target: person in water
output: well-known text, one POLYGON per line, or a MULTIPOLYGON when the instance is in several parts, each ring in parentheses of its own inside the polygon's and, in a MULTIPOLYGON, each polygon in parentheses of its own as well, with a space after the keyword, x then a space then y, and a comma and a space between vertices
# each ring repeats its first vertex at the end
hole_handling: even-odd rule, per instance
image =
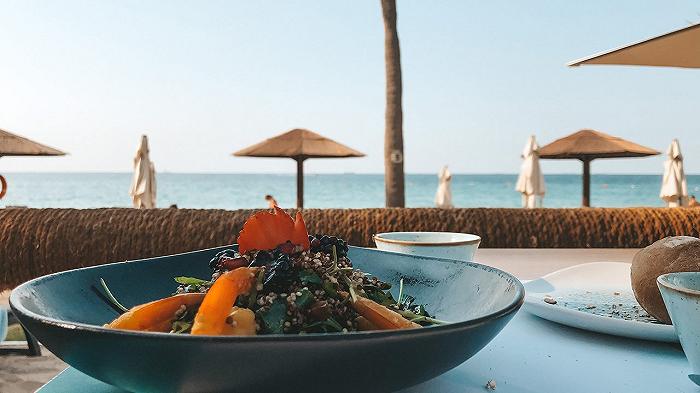
POLYGON ((697 200, 695 196, 696 195, 691 195, 688 202, 688 207, 699 207, 700 205, 697 200))
POLYGON ((278 205, 277 201, 275 199, 272 195, 268 194, 269 195, 265 195, 265 200, 268 202, 269 208, 273 208, 278 205))

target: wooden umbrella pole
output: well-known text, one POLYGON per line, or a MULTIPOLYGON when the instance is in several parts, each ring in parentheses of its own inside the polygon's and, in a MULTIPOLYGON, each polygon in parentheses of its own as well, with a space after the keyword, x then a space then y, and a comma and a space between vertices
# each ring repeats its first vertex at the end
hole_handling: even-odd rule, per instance
POLYGON ((7 183, 5 179, 1 174, 0 176, 0 199, 1 199, 5 196, 7 189, 7 183))
POLYGON ((303 209, 304 189, 304 184, 303 163, 306 157, 296 157, 295 159, 297 163, 297 209, 303 209))
MULTIPOLYGON (((1 174, 0 176, 0 199, 2 199, 5 195, 7 191, 7 183, 5 179, 1 174)), ((0 155, 0 158, 2 158, 2 155, 0 155)))
POLYGON ((582 207, 590 207, 590 165, 591 159, 587 158, 582 158, 583 166, 583 177, 582 181, 583 188, 582 207))

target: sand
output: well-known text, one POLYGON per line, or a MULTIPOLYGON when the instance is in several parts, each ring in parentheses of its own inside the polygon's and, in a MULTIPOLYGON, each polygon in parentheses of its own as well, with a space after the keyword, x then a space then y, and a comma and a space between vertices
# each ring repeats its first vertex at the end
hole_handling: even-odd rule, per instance
MULTIPOLYGON (((0 344, 0 392, 7 393, 15 393, 34 392, 61 371, 68 366, 44 348, 42 348, 42 356, 38 357, 28 357, 22 352, 26 347, 26 343, 22 342, 4 342, 0 344)), ((0 307, 8 308, 9 291, 0 292, 0 307)))
POLYGON ((7 393, 15 393, 34 392, 61 371, 68 366, 48 351, 43 349, 41 357, 28 357, 21 353, 14 352, 15 349, 23 348, 21 345, 8 345, 4 343, 0 346, 0 392, 7 393))

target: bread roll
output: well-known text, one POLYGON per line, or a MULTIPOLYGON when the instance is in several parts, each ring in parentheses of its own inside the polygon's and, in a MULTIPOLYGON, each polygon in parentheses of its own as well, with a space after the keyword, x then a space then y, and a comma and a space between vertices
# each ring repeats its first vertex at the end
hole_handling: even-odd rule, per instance
POLYGON ((659 240, 641 250, 634 256, 631 268, 631 281, 633 290, 638 303, 652 316, 664 323, 670 324, 671 320, 665 306, 656 282, 657 277, 663 274, 674 272, 693 271, 700 271, 700 239, 687 236, 675 236, 659 240))

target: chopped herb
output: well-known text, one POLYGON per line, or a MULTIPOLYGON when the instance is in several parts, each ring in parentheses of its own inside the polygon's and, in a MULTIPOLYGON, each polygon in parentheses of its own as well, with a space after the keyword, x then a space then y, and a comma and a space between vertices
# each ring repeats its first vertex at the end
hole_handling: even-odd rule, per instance
POLYGON ((311 331, 334 332, 342 332, 343 328, 336 320, 331 317, 323 321, 319 321, 305 326, 304 329, 306 331, 311 331))
POLYGON ((354 285, 350 279, 345 275, 341 275, 348 286, 349 293, 353 303, 357 301, 358 294, 357 293, 354 285))
POLYGON ((260 317, 264 324, 265 328, 268 333, 277 334, 282 334, 287 310, 286 306, 283 302, 278 299, 272 304, 268 310, 260 313, 260 317))
POLYGON ((424 305, 414 305, 416 298, 404 293, 404 281, 403 277, 400 281, 399 290, 399 300, 389 305, 393 309, 403 316, 405 318, 423 325, 445 324, 447 322, 435 319, 431 317, 426 310, 424 305))
POLYGON ((100 282, 105 292, 107 297, 113 305, 123 312, 128 312, 129 310, 120 303, 114 296, 108 287, 104 279, 100 278, 100 282))
POLYGON ((379 304, 386 306, 393 305, 397 303, 389 291, 386 292, 375 286, 364 286, 365 293, 366 293, 368 298, 379 304))
POLYGON ((406 310, 394 310, 405 318, 406 318, 414 322, 426 322, 430 324, 445 324, 450 323, 445 321, 435 319, 430 317, 418 315, 410 311, 406 310))
POLYGON ((182 321, 176 321, 172 323, 172 328, 170 332, 171 333, 179 334, 181 333, 185 333, 191 330, 192 324, 193 323, 182 321))
POLYGON ((413 306, 413 308, 409 311, 411 311, 418 315, 423 316, 430 317, 425 308, 424 305, 416 305, 418 306, 413 306))
POLYGON ((298 308, 302 309, 307 305, 313 300, 313 297, 310 291, 305 289, 301 289, 302 295, 296 297, 295 304, 298 308))
POLYGON ((340 270, 337 263, 338 262, 336 249, 334 244, 332 247, 332 265, 325 272, 325 274, 330 275, 334 275, 340 271, 340 270))
POLYGON ((415 297, 408 295, 404 295, 403 299, 401 300, 400 307, 406 309, 408 309, 412 307, 414 302, 415 302, 415 297))
POLYGON ((254 308, 256 300, 258 290, 258 286, 262 288, 263 287, 263 283, 264 277, 265 276, 264 271, 260 271, 257 275, 256 279, 256 283, 254 287, 252 288, 251 289, 248 299, 248 307, 246 308, 252 309, 254 308))
POLYGON ((336 320, 331 317, 332 318, 329 318, 325 321, 327 325, 333 328, 337 331, 339 332, 343 330, 343 328, 336 320))
POLYGON ((329 281, 325 281, 322 283, 322 287, 326 294, 331 297, 337 299, 339 299, 339 295, 334 287, 333 283, 329 281))
POLYGON ((323 281, 321 279, 316 273, 310 270, 304 269, 299 272, 299 278, 302 284, 306 285, 310 283, 312 284, 321 285, 323 281))
POLYGON ((178 283, 184 285, 192 285, 199 286, 206 285, 210 284, 210 281, 208 281, 192 277, 189 277, 181 276, 179 277, 175 277, 174 280, 178 283))

